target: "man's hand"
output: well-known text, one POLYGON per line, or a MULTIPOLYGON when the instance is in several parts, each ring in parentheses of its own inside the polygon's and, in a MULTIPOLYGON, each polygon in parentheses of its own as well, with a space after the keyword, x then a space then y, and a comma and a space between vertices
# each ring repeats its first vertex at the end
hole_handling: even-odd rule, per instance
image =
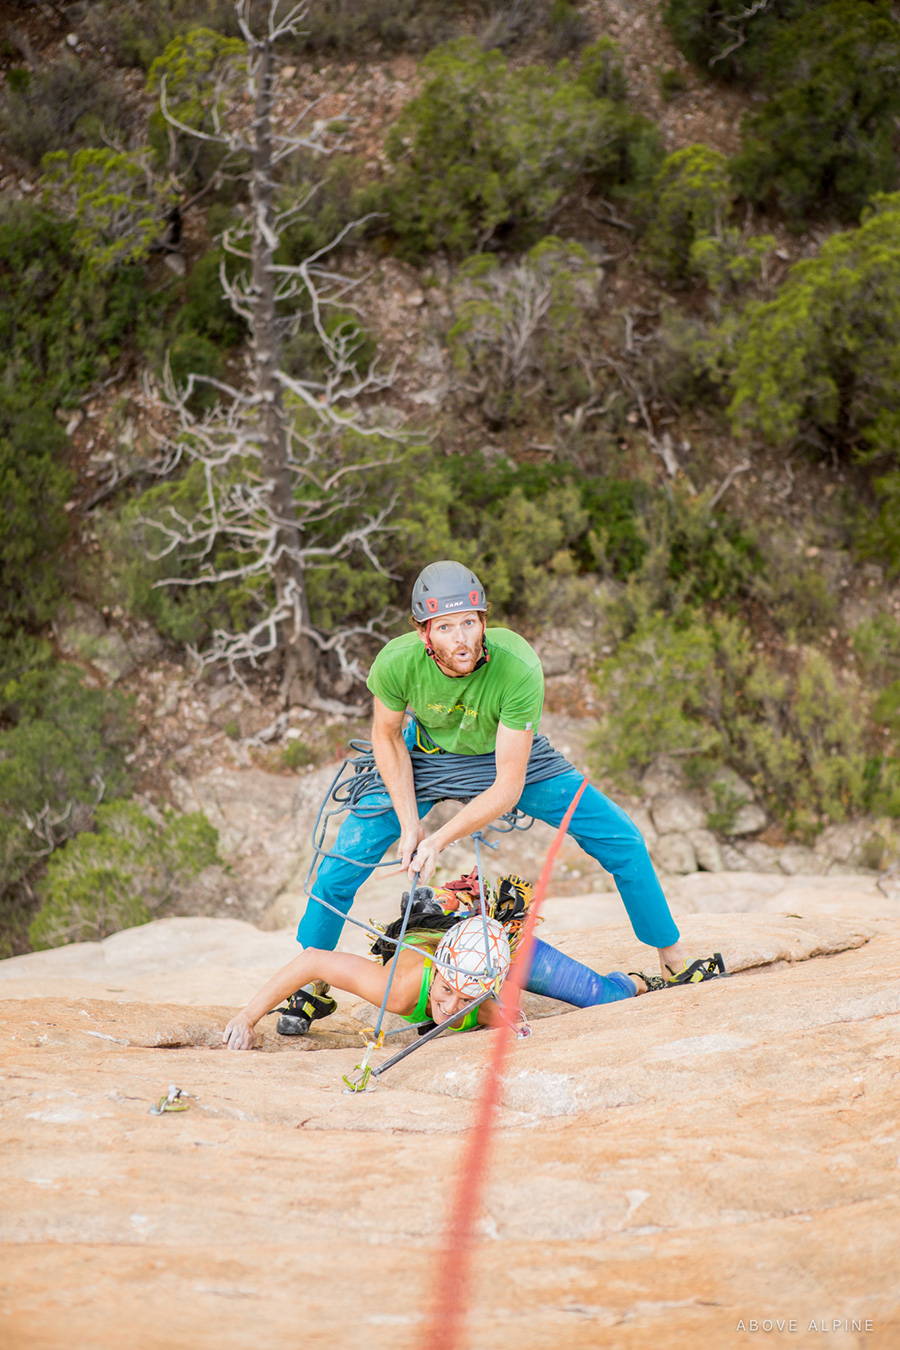
POLYGON ((421 821, 417 820, 415 824, 402 832, 400 838, 401 871, 410 869, 412 858, 425 835, 425 830, 421 821))
POLYGON ((418 884, 426 884, 434 872, 441 849, 435 842, 433 837, 424 837, 420 841, 410 860, 407 870, 411 881, 418 875, 418 884))

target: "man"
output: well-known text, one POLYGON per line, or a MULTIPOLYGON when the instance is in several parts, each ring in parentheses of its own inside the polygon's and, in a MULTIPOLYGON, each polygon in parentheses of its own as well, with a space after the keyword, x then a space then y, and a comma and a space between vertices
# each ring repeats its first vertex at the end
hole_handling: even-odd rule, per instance
MULTIPOLYGON (((373 696, 372 742, 375 762, 386 791, 367 794, 353 809, 340 830, 331 856, 323 858, 297 937, 303 947, 335 948, 344 920, 317 902, 319 896, 347 914, 357 889, 398 836, 402 867, 424 884, 430 879, 446 846, 486 826, 515 807, 556 828, 582 780, 582 775, 537 733, 543 705, 544 682, 539 658, 527 641, 507 628, 486 628, 487 601, 476 574, 460 562, 443 560, 429 564, 416 579, 412 595, 413 631, 390 641, 374 660, 366 683, 373 696), (446 782, 445 798, 465 801, 446 823, 429 834, 421 821, 436 800, 416 787, 425 772, 446 782), (473 789, 470 771, 484 782, 473 789)), ((716 959, 691 960, 684 948, 639 830, 620 807, 588 784, 568 829, 584 850, 612 874, 638 939, 657 949, 662 975, 668 983, 696 982, 717 974, 716 959)), ((531 979, 526 987, 534 993, 551 992, 531 979)), ((289 1017, 282 1017, 279 1029, 290 1035, 289 1017)))

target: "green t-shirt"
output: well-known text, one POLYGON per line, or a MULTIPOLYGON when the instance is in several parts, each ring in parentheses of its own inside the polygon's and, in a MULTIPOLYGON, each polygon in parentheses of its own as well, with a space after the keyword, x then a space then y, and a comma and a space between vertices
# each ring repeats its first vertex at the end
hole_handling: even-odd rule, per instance
POLYGON ((538 655, 522 637, 506 628, 490 628, 484 638, 490 661, 465 677, 446 676, 428 654, 417 632, 411 632, 389 642, 376 657, 368 675, 367 688, 390 709, 397 712, 409 709, 437 746, 453 753, 482 754, 495 751, 498 724, 513 730, 537 731, 543 706, 543 673, 538 655))

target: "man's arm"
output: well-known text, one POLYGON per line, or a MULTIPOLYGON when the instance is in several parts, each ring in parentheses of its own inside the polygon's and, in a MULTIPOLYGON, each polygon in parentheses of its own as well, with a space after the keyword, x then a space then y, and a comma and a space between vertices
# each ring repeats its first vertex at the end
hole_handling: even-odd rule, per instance
POLYGON ((425 883, 433 873, 439 853, 451 843, 481 828, 513 808, 518 801, 524 788, 527 766, 533 740, 533 731, 513 730, 500 725, 497 732, 496 749, 496 776, 492 785, 456 812, 450 820, 432 834, 422 837, 409 864, 410 876, 417 872, 421 883, 425 883))
POLYGON ((376 696, 373 700, 372 745, 376 765, 389 794, 400 824, 400 848, 402 868, 409 868, 413 854, 424 833, 417 807, 411 758, 402 734, 405 713, 392 711, 376 696))

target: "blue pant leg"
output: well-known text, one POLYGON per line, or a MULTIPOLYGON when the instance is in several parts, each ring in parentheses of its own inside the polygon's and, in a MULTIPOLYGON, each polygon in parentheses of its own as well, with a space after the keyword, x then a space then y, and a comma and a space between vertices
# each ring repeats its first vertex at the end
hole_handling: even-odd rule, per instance
POLYGON ((531 992, 570 1003, 578 1007, 595 1006, 636 996, 635 982, 621 972, 613 972, 604 976, 538 938, 535 942, 526 988, 531 992))
MULTIPOLYGON (((637 938, 647 945, 659 948, 671 946, 678 940, 679 934, 640 831, 623 810, 588 783, 576 809, 568 830, 585 852, 612 874, 637 938)), ((581 775, 574 769, 525 788, 518 803, 521 810, 553 826, 558 826, 581 781, 581 775)))
MULTIPOLYGON (((357 890, 370 875, 392 842, 400 838, 399 822, 386 791, 364 796, 341 825, 334 843, 320 862, 312 887, 309 901, 297 929, 297 940, 304 947, 332 950, 337 946, 345 919, 316 901, 319 896, 346 914, 350 911, 357 890)), ((430 810, 434 802, 424 801, 418 803, 420 818, 430 810)), ((401 885, 398 877, 398 911, 401 885)))

